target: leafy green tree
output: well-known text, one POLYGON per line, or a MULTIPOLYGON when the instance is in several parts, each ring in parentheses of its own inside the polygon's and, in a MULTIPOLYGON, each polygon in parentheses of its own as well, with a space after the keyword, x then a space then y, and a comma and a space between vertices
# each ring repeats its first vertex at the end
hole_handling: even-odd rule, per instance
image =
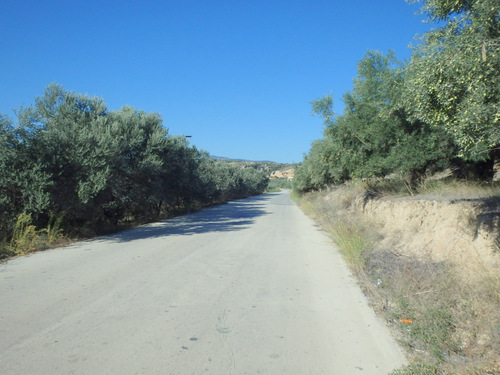
POLYGON ((323 117, 325 126, 324 139, 313 143, 310 153, 305 159, 297 172, 298 178, 296 185, 299 189, 318 188, 329 183, 338 183, 352 178, 381 177, 396 172, 408 178, 411 184, 417 184, 428 169, 445 167, 455 149, 447 134, 431 127, 421 121, 408 119, 406 109, 401 99, 405 78, 405 67, 396 60, 394 53, 384 55, 377 51, 369 51, 358 64, 358 75, 354 80, 354 88, 343 96, 345 105, 344 114, 336 117, 333 111, 333 97, 326 96, 312 102, 313 113, 323 117))
POLYGON ((23 138, 29 140, 28 145, 32 159, 38 160, 42 169, 50 177, 51 185, 46 191, 51 197, 48 209, 55 212, 66 212, 66 219, 71 222, 78 221, 85 221, 91 217, 92 208, 88 204, 89 200, 98 194, 105 186, 107 175, 109 171, 106 161, 105 149, 109 149, 108 142, 100 137, 99 127, 105 126, 107 113, 107 109, 102 99, 89 97, 64 90, 59 85, 51 84, 47 88, 42 96, 35 99, 35 105, 25 108, 21 108, 18 112, 19 128, 27 135, 23 138))
POLYGON ((106 167, 107 175, 101 196, 96 197, 103 202, 104 215, 111 219, 119 220, 126 216, 132 216, 136 219, 143 218, 152 218, 161 212, 161 204, 166 198, 164 185, 167 172, 164 159, 165 149, 169 146, 167 131, 162 125, 162 119, 158 114, 138 111, 131 107, 126 106, 115 112, 111 112, 107 117, 106 126, 96 129, 102 132, 96 133, 96 137, 107 144, 102 146, 104 150, 108 147, 106 167))
POLYGON ((235 166, 236 170, 240 172, 238 191, 236 197, 239 198, 244 198, 248 196, 253 196, 262 193, 267 187, 269 180, 268 176, 263 172, 250 167, 248 168, 243 168, 235 166))
POLYGON ((486 160, 497 154, 500 146, 500 3, 496 0, 425 0, 422 10, 430 19, 445 22, 445 26, 432 31, 423 36, 419 45, 415 48, 410 62, 407 68, 404 97, 409 114, 414 118, 438 128, 444 129, 454 140, 458 147, 458 156, 464 160, 479 161, 486 160))
POLYGON ((197 173, 198 193, 197 198, 200 203, 213 203, 220 202, 221 200, 222 191, 224 190, 223 186, 226 182, 219 170, 219 165, 222 163, 211 159, 208 153, 201 153, 198 166, 197 167, 197 173))
POLYGON ((200 174, 200 164, 208 155, 198 150, 194 147, 190 147, 185 137, 179 136, 172 136, 167 138, 167 144, 164 149, 162 157, 164 161, 163 186, 163 202, 169 207, 179 209, 183 209, 196 204, 196 202, 204 202, 210 197, 210 193, 204 191, 208 188, 201 179, 200 174))
POLYGON ((476 0, 423 0, 406 0, 407 2, 412 3, 418 3, 423 2, 421 11, 426 14, 430 19, 435 20, 448 20, 451 16, 467 12, 472 10, 474 5, 480 1, 476 0))
POLYGON ((340 165, 337 161, 330 158, 332 152, 324 138, 313 142, 308 155, 305 155, 301 164, 297 166, 294 175, 293 184, 294 190, 306 191, 319 189, 328 184, 334 182, 341 182, 332 173, 332 169, 334 169, 340 165))
POLYGON ((313 112, 324 118, 326 127, 325 132, 325 139, 329 139, 330 152, 322 158, 338 165, 330 174, 335 180, 358 177, 382 176, 388 173, 392 167, 387 162, 387 157, 393 142, 394 129, 398 126, 398 121, 388 114, 388 108, 397 94, 395 88, 399 73, 395 57, 391 52, 387 57, 376 51, 370 51, 358 64, 358 75, 355 79, 353 90, 344 95, 345 110, 343 116, 334 116, 332 108, 333 101, 331 97, 326 97, 312 102, 313 112))
POLYGON ((185 137, 171 136, 163 126, 161 117, 156 113, 147 113, 127 106, 115 111, 109 111, 102 99, 67 91, 57 84, 50 84, 42 96, 35 98, 35 105, 18 109, 18 126, 14 127, 10 119, 0 114, 0 209, 3 213, 0 219, 0 243, 11 237, 17 217, 23 213, 34 221, 33 225, 43 226, 49 223, 54 214, 59 217, 64 213, 64 228, 90 234, 112 228, 122 221, 132 219, 137 222, 144 222, 169 214, 223 201, 261 193, 265 190, 268 180, 264 173, 253 168, 244 171, 241 167, 213 161, 207 153, 190 146, 185 137))
POLYGON ((41 165, 32 155, 30 147, 31 143, 31 134, 20 129, 14 128, 10 119, 0 113, 0 210, 2 214, 0 218, 0 238, 6 238, 13 228, 17 216, 24 212, 39 214, 49 206, 50 197, 47 191, 51 184, 48 174, 44 172, 41 165))
POLYGON ((200 162, 198 171, 198 175, 203 187, 202 191, 206 194, 207 201, 218 202, 242 198, 263 193, 267 187, 269 179, 265 172, 251 167, 243 167, 231 164, 225 161, 216 161, 209 158, 208 153, 200 162))

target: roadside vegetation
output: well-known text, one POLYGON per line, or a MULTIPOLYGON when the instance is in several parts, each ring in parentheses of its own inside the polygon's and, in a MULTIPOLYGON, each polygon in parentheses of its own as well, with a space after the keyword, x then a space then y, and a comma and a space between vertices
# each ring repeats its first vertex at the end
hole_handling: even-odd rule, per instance
POLYGON ((293 186, 292 185, 292 181, 286 178, 277 178, 273 179, 270 179, 267 189, 267 192, 277 192, 282 190, 283 189, 291 190, 293 186))
POLYGON ((410 190, 417 187, 427 175, 451 166, 457 177, 466 178, 491 179, 494 172, 494 166, 500 159, 500 6, 497 0, 466 1, 424 0, 422 10, 432 20, 439 20, 442 26, 420 37, 419 43, 414 47, 411 59, 407 62, 399 62, 394 53, 384 54, 378 51, 369 51, 358 63, 358 73, 352 89, 342 97, 345 106, 342 116, 334 113, 334 99, 327 95, 312 102, 312 113, 323 118, 325 127, 323 137, 313 143, 310 150, 295 172, 294 183, 297 190, 304 191, 319 189, 328 184, 338 184, 356 178, 384 177, 393 174, 404 177, 410 190))
MULTIPOLYGON (((396 330, 399 340, 407 350, 410 361, 408 367, 394 371, 393 375, 428 374, 500 374, 500 275, 478 271, 472 280, 465 278, 452 262, 438 261, 429 256, 415 256, 380 246, 384 235, 363 214, 351 208, 356 200, 366 203, 381 197, 446 200, 482 200, 498 208, 500 196, 500 87, 500 2, 493 0, 422 0, 422 11, 432 21, 439 21, 438 27, 420 37, 409 61, 399 62, 393 52, 369 51, 358 64, 358 74, 353 83, 353 88, 342 97, 345 107, 342 115, 334 113, 334 100, 329 94, 312 102, 312 113, 325 119, 323 138, 316 141, 295 171, 293 195, 304 211, 314 217, 333 238, 374 306, 396 330)), ((498 219, 498 210, 488 213, 492 223, 498 219)))
POLYGON ((87 237, 201 208, 206 206, 262 193, 267 187, 268 177, 264 171, 253 168, 243 168, 225 161, 213 160, 207 153, 189 145, 185 137, 170 135, 158 114, 141 111, 128 106, 115 111, 109 111, 102 99, 67 91, 57 84, 50 84, 42 96, 35 99, 35 105, 18 109, 16 125, 8 117, 0 114, 0 225, 0 258, 22 254, 54 245, 66 237, 87 237))
MULTIPOLYGON (((463 272, 451 262, 436 261, 431 255, 415 256, 383 245, 386 240, 376 224, 367 219, 363 214, 352 208, 356 200, 365 199, 393 198, 399 200, 405 197, 416 199, 406 189, 404 181, 383 181, 353 181, 319 191, 304 193, 294 192, 293 196, 304 211, 313 218, 333 239, 377 313, 383 317, 406 352, 409 360, 408 366, 394 371, 391 375, 462 374, 497 374, 500 370, 500 313, 500 276, 487 271, 475 273, 473 280, 464 276, 463 272)), ((454 197, 472 191, 474 197, 480 196, 484 198, 500 200, 498 185, 490 185, 485 188, 479 183, 472 187, 472 182, 462 183, 454 181, 450 183, 440 182, 441 189, 454 197)), ((432 186, 429 191, 421 188, 422 197, 428 197, 436 193, 432 186)), ((420 233, 424 238, 427 233, 420 233)))

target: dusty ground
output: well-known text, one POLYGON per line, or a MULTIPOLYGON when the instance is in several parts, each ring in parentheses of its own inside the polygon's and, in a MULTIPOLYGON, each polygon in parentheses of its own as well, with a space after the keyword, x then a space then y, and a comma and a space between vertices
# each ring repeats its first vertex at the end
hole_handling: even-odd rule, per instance
POLYGON ((366 257, 366 269, 360 273, 360 283, 368 294, 373 306, 392 323, 395 331, 400 333, 410 358, 431 365, 432 369, 447 374, 500 374, 500 358, 498 354, 500 346, 500 318, 498 314, 500 303, 500 203, 495 192, 482 198, 465 198, 461 196, 416 196, 398 197, 382 194, 355 185, 339 187, 306 199, 320 199, 314 203, 318 219, 325 224, 339 222, 348 222, 352 231, 361 230, 367 238, 371 238, 366 257), (411 313, 415 319, 413 327, 405 330, 414 334, 405 335, 398 320, 411 313), (377 285, 378 274, 383 281, 381 286, 377 285), (436 310, 441 314, 430 317, 436 310))
POLYGON ((499 202, 492 199, 469 199, 454 200, 450 199, 394 198, 366 199, 366 195, 360 195, 352 203, 350 209, 357 213, 362 213, 364 217, 373 222, 377 229, 383 236, 380 246, 407 255, 422 257, 429 257, 437 262, 450 261, 462 271, 464 277, 473 278, 477 275, 486 273, 494 275, 500 275, 500 208, 499 202))
POLYGON ((264 195, 217 206, 195 213, 61 248, 14 259, 0 265, 0 364, 2 374, 274 374, 346 374, 383 375, 405 363, 405 358, 382 320, 376 317, 331 241, 290 199, 288 192, 264 195))

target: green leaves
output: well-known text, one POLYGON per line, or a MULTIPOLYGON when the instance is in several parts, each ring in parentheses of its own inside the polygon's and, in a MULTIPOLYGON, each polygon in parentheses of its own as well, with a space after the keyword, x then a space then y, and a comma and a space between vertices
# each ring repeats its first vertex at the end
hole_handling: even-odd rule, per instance
POLYGON ((0 210, 2 214, 0 218, 0 237, 12 230, 18 214, 24 211, 28 211, 37 214, 47 208, 50 202, 50 195, 47 190, 51 187, 50 175, 44 171, 43 167, 33 154, 31 148, 32 143, 30 133, 20 131, 12 126, 11 121, 5 116, 0 114, 0 210))
MULTIPOLYGON (((427 13, 430 19, 435 20, 447 20, 453 15, 461 13, 465 11, 469 11, 473 5, 478 0, 424 0, 424 4, 422 7, 422 13, 427 13)), ((419 2, 419 0, 405 0, 411 3, 419 2)))
POLYGON ((262 172, 213 161, 208 154, 189 146, 185 137, 171 136, 163 125, 161 116, 156 113, 148 113, 126 106, 116 111, 109 111, 102 99, 67 91, 57 84, 50 84, 41 97, 35 99, 35 105, 18 109, 18 126, 14 127, 8 118, 0 114, 0 210, 4 213, 0 218, 0 242, 12 235, 16 218, 24 212, 32 218, 34 226, 43 226, 50 222, 50 212, 65 212, 63 227, 92 232, 105 230, 125 220, 146 221, 190 208, 260 193, 265 190, 269 178, 262 172))
POLYGON ((457 156, 463 160, 481 161, 491 158, 491 153, 500 146, 500 28, 498 23, 500 14, 500 6, 497 1, 490 0, 478 1, 459 1, 427 0, 423 9, 432 15, 449 21, 445 26, 425 35, 415 49, 411 60, 407 68, 406 88, 403 95, 406 106, 411 117, 445 130, 459 147, 457 156), (458 14, 457 18, 449 20, 451 13, 458 14))
POLYGON ((331 95, 327 95, 322 98, 319 98, 311 102, 312 110, 312 114, 317 115, 324 118, 324 122, 325 126, 331 125, 334 119, 335 115, 333 109, 333 98, 331 95))
POLYGON ((399 63, 392 52, 384 56, 378 51, 369 51, 358 64, 358 73, 352 90, 343 96, 345 107, 343 116, 335 116, 333 112, 333 98, 327 96, 312 102, 313 113, 324 118, 325 129, 324 140, 315 142, 297 172, 296 187, 301 190, 318 188, 330 183, 337 183, 356 177, 381 177, 395 172, 409 177, 410 184, 415 184, 427 171, 446 167, 452 160, 457 163, 478 163, 498 159, 500 154, 500 3, 496 0, 423 0, 422 12, 428 15, 429 19, 443 22, 444 26, 425 34, 414 49, 410 62, 406 65, 399 63))
POLYGON ((320 115, 325 119, 324 139, 314 142, 309 153, 297 171, 295 179, 295 187, 299 190, 317 189, 330 183, 340 183, 353 178, 382 177, 392 173, 408 176, 411 184, 418 182, 415 176, 422 176, 428 169, 446 166, 453 154, 454 148, 449 136, 438 128, 434 128, 417 119, 410 119, 402 98, 406 77, 403 65, 397 61, 393 51, 385 55, 377 51, 369 51, 358 64, 358 75, 354 80, 353 90, 345 94, 343 98, 345 104, 344 115, 334 117, 332 109, 333 99, 329 96, 313 101, 313 113, 320 115))

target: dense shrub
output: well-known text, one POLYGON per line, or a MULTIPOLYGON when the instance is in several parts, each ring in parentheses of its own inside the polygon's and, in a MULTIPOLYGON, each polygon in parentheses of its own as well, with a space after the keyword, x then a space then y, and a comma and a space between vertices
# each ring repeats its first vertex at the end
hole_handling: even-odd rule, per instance
POLYGON ((115 111, 109 111, 102 99, 70 92, 55 84, 51 84, 32 106, 19 109, 16 127, 7 116, 0 115, 0 243, 8 243, 13 236, 16 220, 23 215, 30 218, 30 226, 47 227, 53 215, 64 218, 61 226, 67 231, 90 234, 115 227, 125 221, 147 221, 177 212, 224 201, 262 193, 267 187, 268 178, 264 173, 251 168, 245 169, 225 162, 212 160, 208 154, 189 145, 185 137, 170 135, 162 123, 162 118, 156 113, 147 113, 127 106, 115 111))

